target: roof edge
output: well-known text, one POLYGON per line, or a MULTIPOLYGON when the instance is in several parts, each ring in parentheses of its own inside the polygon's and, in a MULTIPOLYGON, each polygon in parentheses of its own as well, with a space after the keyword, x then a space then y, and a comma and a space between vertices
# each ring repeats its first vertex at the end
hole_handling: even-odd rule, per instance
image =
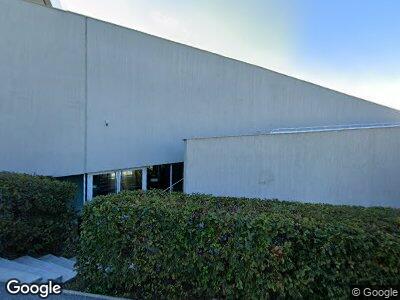
MULTIPOLYGON (((308 80, 297 77, 294 75, 289 75, 269 68, 232 57, 194 46, 177 41, 155 35, 147 32, 141 31, 137 29, 114 23, 110 21, 98 19, 85 15, 81 13, 73 12, 63 8, 59 8, 52 6, 46 6, 60 12, 85 18, 89 20, 95 21, 103 23, 123 29, 131 31, 154 38, 163 40, 164 41, 175 44, 190 48, 197 51, 205 52, 209 54, 240 63, 256 68, 262 69, 262 70, 274 73, 274 74, 292 79, 323 89, 327 90, 331 92, 346 96, 351 98, 354 100, 364 102, 375 105, 382 108, 388 109, 395 112, 400 113, 400 110, 377 102, 371 99, 367 99, 363 98, 341 91, 336 90, 327 86, 322 85, 308 80)), ((29 0, 23 0, 26 2, 35 3, 29 0)), ((42 0, 45 1, 56 1, 54 0, 42 0)))
POLYGON ((278 128, 263 132, 262 131, 258 131, 254 133, 245 134, 237 135, 215 136, 205 137, 199 137, 185 138, 184 141, 193 140, 209 139, 226 138, 238 137, 271 135, 286 134, 305 133, 328 132, 342 131, 353 130, 372 129, 395 128, 400 128, 400 123, 375 123, 371 124, 361 124, 339 125, 320 126, 310 127, 284 128, 278 128))

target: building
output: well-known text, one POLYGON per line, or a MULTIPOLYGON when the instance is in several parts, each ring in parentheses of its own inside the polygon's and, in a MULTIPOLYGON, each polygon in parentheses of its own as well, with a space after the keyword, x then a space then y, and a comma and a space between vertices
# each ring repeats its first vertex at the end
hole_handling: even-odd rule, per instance
MULTIPOLYGON (((153 188, 181 190, 185 185, 185 191, 207 192, 212 190, 195 188, 184 177, 185 141, 198 137, 239 136, 266 133, 281 128, 361 127, 380 126, 379 132, 390 134, 390 138, 398 138, 398 132, 386 126, 400 123, 400 112, 395 110, 262 68, 184 45, 87 17, 23 1, 0 0, 0 142, 0 170, 55 176, 79 183, 81 192, 77 200, 78 207, 96 195, 128 189, 153 188)), ((388 199, 383 195, 374 204, 393 205, 392 193, 388 199)), ((398 149, 387 148, 397 163, 399 159, 398 149)), ((380 176, 397 175, 378 168, 380 176)), ((377 156, 371 149, 364 149, 367 156, 377 156)), ((216 161, 210 160, 203 167, 214 166, 216 161)), ((185 172, 185 177, 191 178, 189 167, 185 172)), ((238 161, 234 169, 240 168, 242 161, 238 161)), ((321 135, 332 136, 322 130, 321 135)), ((362 173, 364 180, 370 175, 362 173)), ((308 200, 292 197, 296 200, 308 200)))
POLYGON ((336 204, 351 204, 367 206, 399 206, 400 163, 399 154, 396 149, 400 149, 400 124, 382 124, 366 126, 346 126, 286 129, 275 130, 259 134, 225 137, 198 138, 187 140, 185 160, 185 191, 192 193, 198 192, 217 195, 251 197, 274 198, 297 201, 302 200, 309 202, 322 202, 336 204))
POLYGON ((62 9, 62 7, 59 0, 25 0, 33 3, 46 6, 55 8, 62 9))
POLYGON ((28 0, 31 2, 37 4, 46 6, 51 7, 53 7, 51 1, 49 0, 28 0))

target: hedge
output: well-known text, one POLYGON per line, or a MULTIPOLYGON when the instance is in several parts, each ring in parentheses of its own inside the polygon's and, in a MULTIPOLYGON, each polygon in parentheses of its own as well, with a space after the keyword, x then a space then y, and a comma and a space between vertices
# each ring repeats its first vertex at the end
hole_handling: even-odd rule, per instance
POLYGON ((30 255, 37 256, 50 253, 58 255, 63 254, 68 255, 72 253, 78 238, 77 227, 77 215, 72 208, 71 201, 73 201, 76 190, 76 186, 73 184, 46 177, 12 173, 0 172, 0 257, 13 258, 23 255, 30 255))
POLYGON ((370 208, 287 202, 214 197, 203 195, 188 195, 156 191, 142 192, 138 191, 98 197, 85 207, 78 256, 78 277, 88 291, 135 298, 290 298, 333 298, 350 297, 350 284, 386 285, 400 283, 400 210, 388 208, 370 208))

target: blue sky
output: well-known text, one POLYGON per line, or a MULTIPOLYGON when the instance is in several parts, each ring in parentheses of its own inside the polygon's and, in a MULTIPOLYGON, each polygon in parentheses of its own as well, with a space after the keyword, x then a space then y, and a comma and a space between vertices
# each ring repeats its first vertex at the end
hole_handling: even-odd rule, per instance
POLYGON ((90 16, 166 38, 258 65, 392 107, 400 109, 400 1, 396 0, 250 0, 243 1, 225 0, 63 0, 58 0, 64 9, 90 16))
POLYGON ((302 39, 299 43, 299 53, 307 64, 312 64, 315 58, 326 67, 339 67, 348 72, 354 70, 362 72, 370 71, 387 73, 393 75, 399 70, 400 64, 399 54, 400 46, 400 1, 382 0, 378 1, 366 0, 350 0, 320 1, 305 0, 297 2, 302 4, 298 14, 300 18, 298 22, 302 29, 299 33, 302 39))

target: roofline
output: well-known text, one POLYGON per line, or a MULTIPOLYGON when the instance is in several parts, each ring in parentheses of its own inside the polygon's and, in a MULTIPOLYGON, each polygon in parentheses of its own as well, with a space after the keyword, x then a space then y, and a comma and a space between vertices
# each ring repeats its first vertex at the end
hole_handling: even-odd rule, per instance
POLYGON ((250 134, 232 135, 221 136, 199 137, 185 138, 184 141, 196 140, 211 139, 231 138, 236 137, 266 136, 285 134, 309 133, 330 132, 344 131, 353 130, 373 129, 396 128, 400 128, 400 123, 377 123, 375 124, 362 124, 340 125, 310 127, 286 128, 279 128, 264 132, 258 132, 250 134))
MULTIPOLYGON (((234 58, 222 55, 211 51, 196 47, 176 41, 170 40, 166 38, 161 37, 135 29, 116 24, 109 21, 102 20, 91 17, 78 13, 62 9, 57 9, 52 6, 43 6, 41 7, 52 9, 62 13, 74 15, 82 17, 114 26, 127 30, 133 31, 137 33, 152 37, 158 39, 164 40, 164 41, 190 48, 199 51, 204 52, 233 61, 248 65, 254 67, 271 72, 276 74, 303 82, 317 87, 325 89, 338 94, 347 96, 353 98, 358 101, 362 101, 367 102, 371 104, 389 109, 400 113, 400 110, 381 104, 375 102, 342 92, 333 89, 325 86, 292 76, 264 67, 258 65, 234 58)), ((35 3, 24 0, 26 1, 23 1, 35 5, 35 3)), ((43 0, 46 1, 52 1, 50 0, 43 0)))
POLYGON ((51 0, 40 0, 41 3, 34 2, 31 0, 22 0, 25 2, 30 3, 34 5, 38 5, 43 7, 43 6, 51 8, 55 8, 52 3, 51 0))
POLYGON ((322 126, 308 127, 286 128, 280 128, 274 129, 270 131, 270 134, 287 133, 295 133, 300 132, 298 133, 311 132, 332 131, 343 130, 362 129, 385 128, 399 127, 400 123, 372 123, 370 124, 356 124, 344 125, 322 126))

